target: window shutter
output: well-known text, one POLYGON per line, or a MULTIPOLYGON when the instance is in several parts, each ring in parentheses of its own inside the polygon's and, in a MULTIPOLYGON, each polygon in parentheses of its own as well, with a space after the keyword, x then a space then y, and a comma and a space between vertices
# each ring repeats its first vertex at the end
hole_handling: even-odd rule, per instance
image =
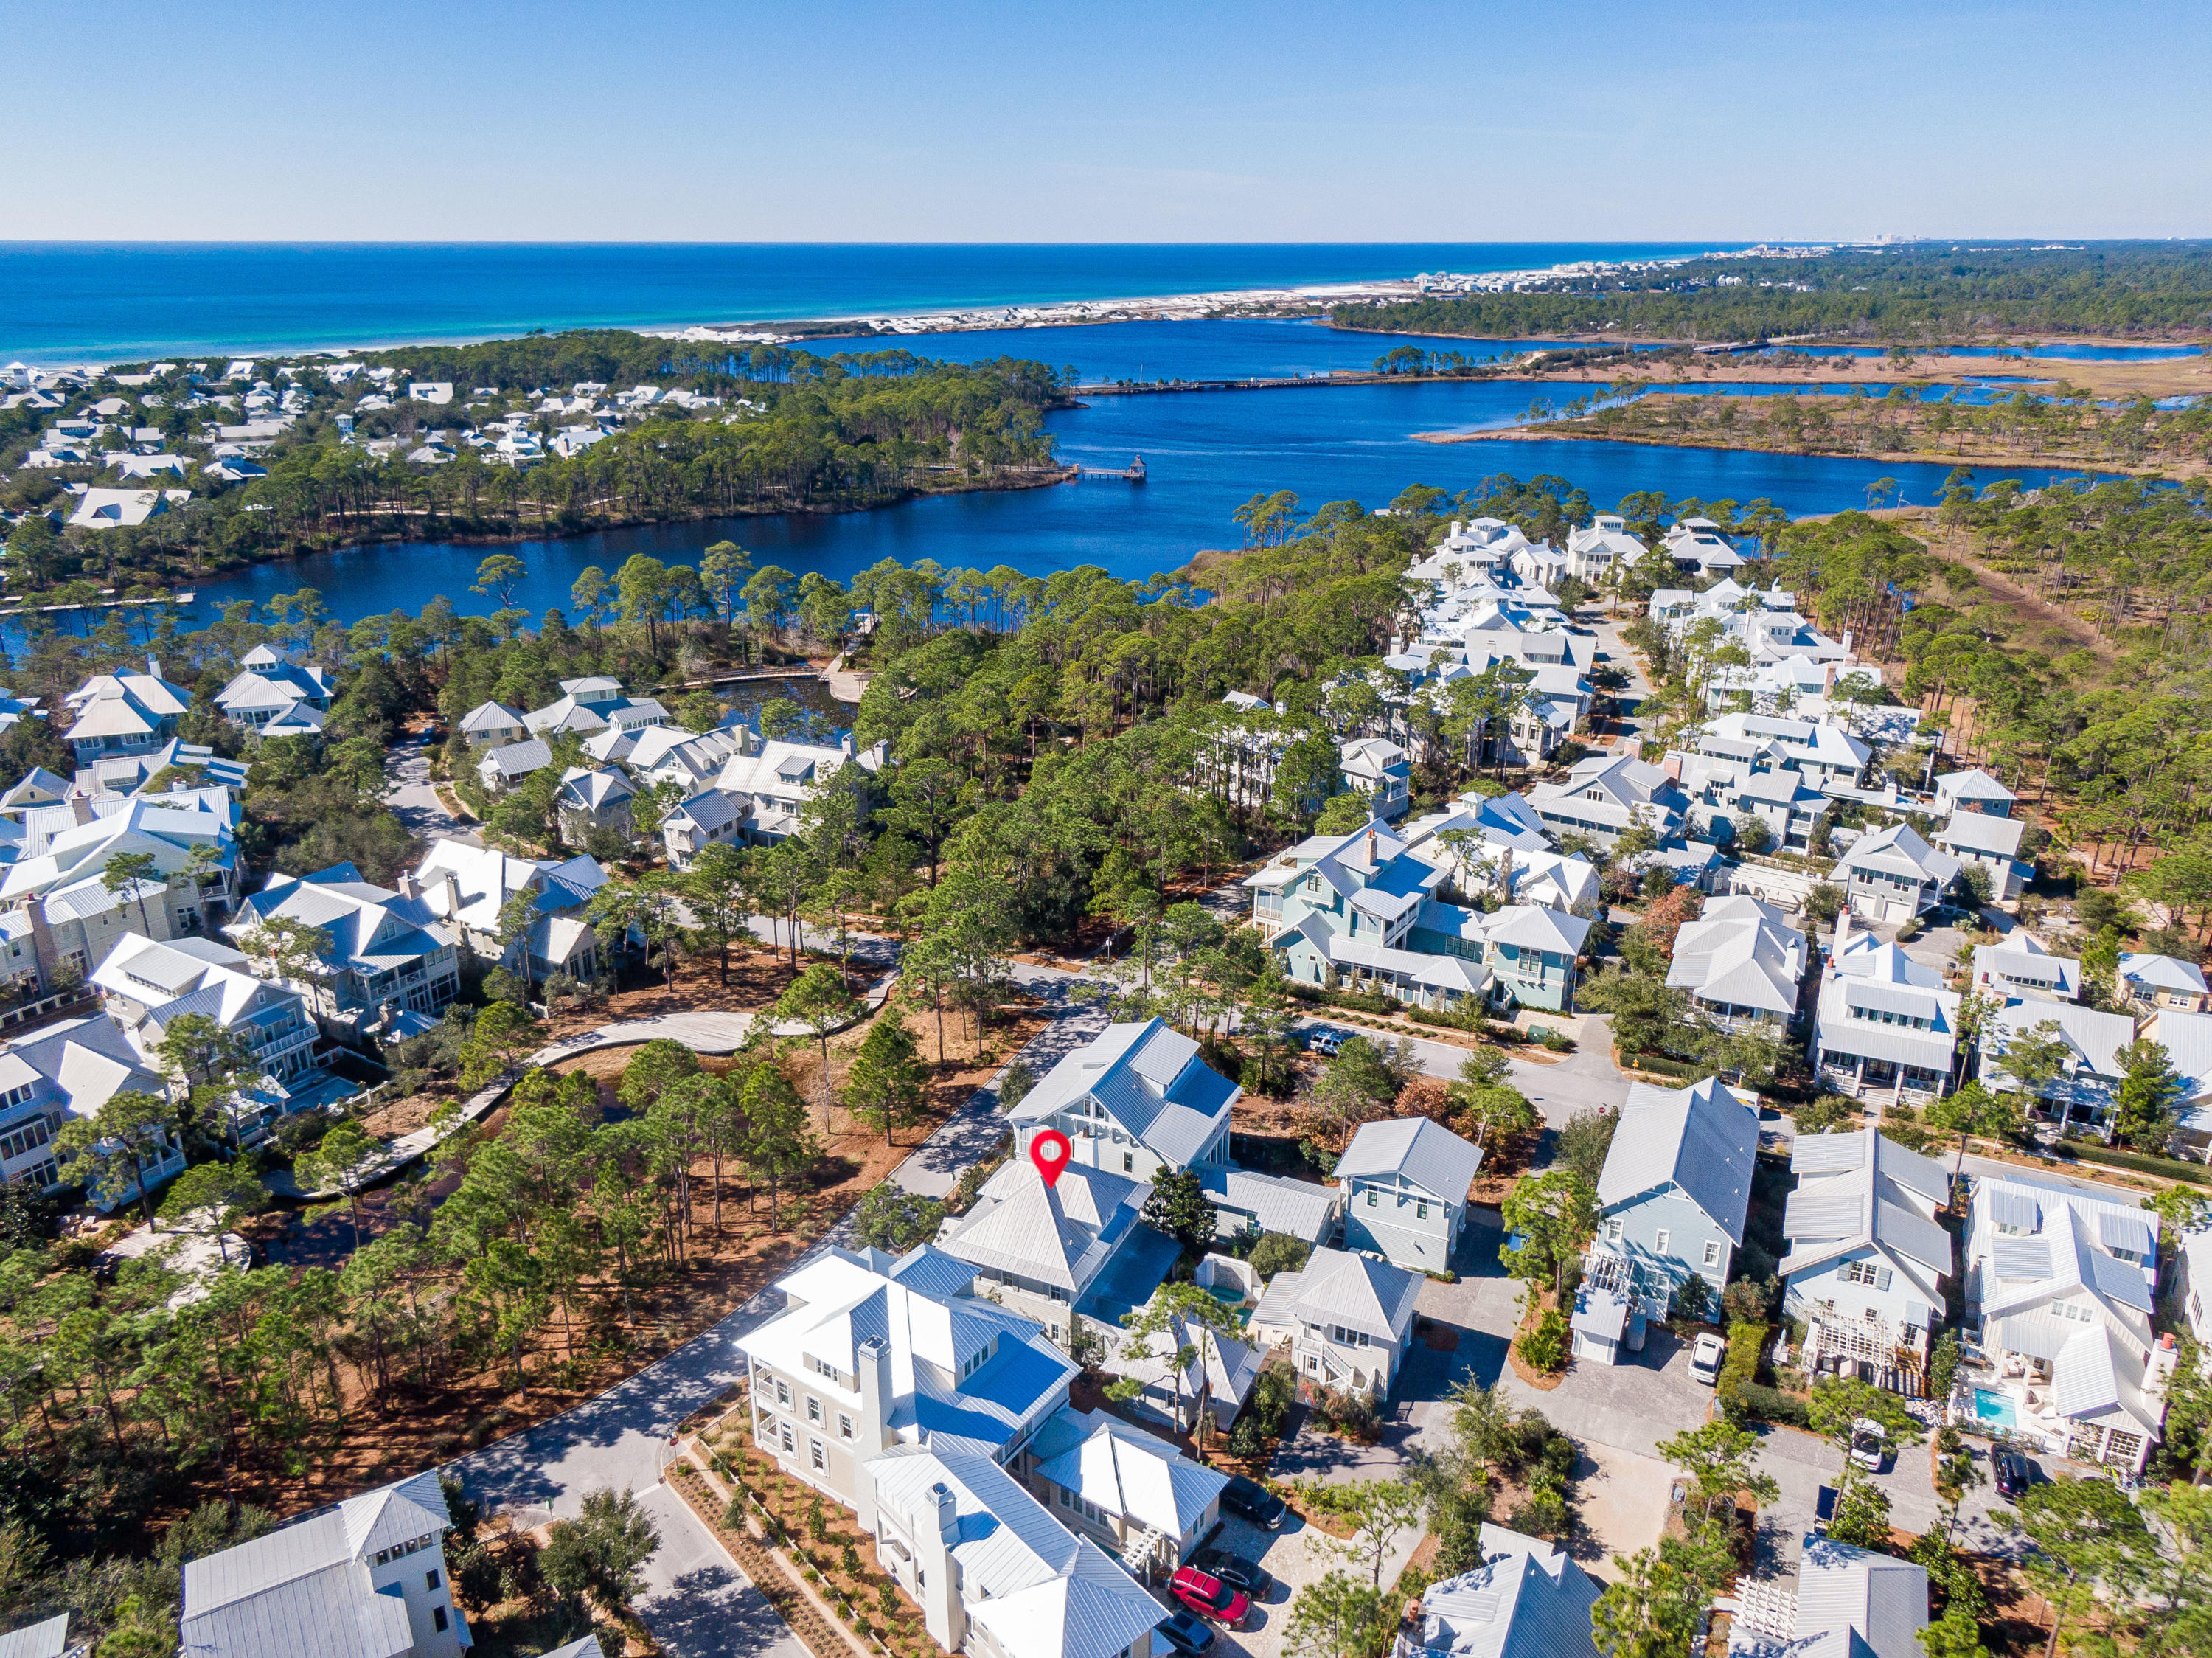
POLYGON ((1834 1275, 1838 1282, 1849 1282, 1850 1277, 1851 1263, 1846 1261, 1838 1265, 1834 1275))
POLYGON ((1881 1292, 1886 1292, 1890 1287, 1893 1277, 1892 1269, 1885 1267, 1878 1269, 1875 1287, 1881 1292))

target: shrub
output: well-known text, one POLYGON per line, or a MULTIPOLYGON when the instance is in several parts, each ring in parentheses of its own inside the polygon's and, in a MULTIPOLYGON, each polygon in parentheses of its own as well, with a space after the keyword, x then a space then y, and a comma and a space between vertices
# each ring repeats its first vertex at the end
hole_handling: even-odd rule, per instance
POLYGON ((1723 1308, 1730 1324, 1750 1323, 1764 1326, 1771 1314, 1778 1283, 1771 1277, 1762 1279, 1745 1277, 1729 1283, 1723 1293, 1723 1308))
POLYGON ((1519 1338, 1515 1346, 1524 1362, 1543 1374, 1554 1374, 1565 1368, 1569 1358, 1569 1332, 1566 1319, 1557 1308, 1548 1308, 1540 1315, 1535 1326, 1519 1338))
POLYGON ((1311 1253, 1311 1246, 1289 1234, 1271 1232, 1263 1234, 1254 1245, 1249 1259, 1253 1271, 1263 1279, 1271 1278, 1280 1271, 1302 1270, 1311 1253))
POLYGON ((2200 1185, 2212 1183, 2212 1168, 2149 1155, 2120 1150, 2100 1145, 2069 1143, 2074 1155, 2080 1159, 2109 1166, 2154 1174, 2200 1185))
POLYGON ((1723 1409, 1733 1417, 1738 1413, 1741 1389, 1753 1384, 1767 1329, 1764 1324, 1746 1321, 1730 1325, 1726 1354, 1716 1388, 1723 1409))
POLYGON ((1541 1025, 1535 1031, 1536 1039, 1548 1051, 1565 1052, 1571 1051, 1574 1045, 1571 1039, 1555 1027, 1541 1025))
POLYGON ((1010 1064, 1000 1082, 999 1099, 1001 1110, 1011 1112, 1035 1087, 1038 1079, 1030 1067, 1023 1060, 1018 1058, 1010 1064))
POLYGON ((1752 1419, 1801 1427, 1810 1426, 1809 1414, 1804 1403, 1765 1386, 1753 1382, 1743 1382, 1737 1389, 1738 1405, 1743 1414, 1752 1419))
POLYGON ((740 1496, 732 1497, 725 1507, 719 1523, 722 1529, 733 1531, 742 1529, 745 1500, 740 1496))

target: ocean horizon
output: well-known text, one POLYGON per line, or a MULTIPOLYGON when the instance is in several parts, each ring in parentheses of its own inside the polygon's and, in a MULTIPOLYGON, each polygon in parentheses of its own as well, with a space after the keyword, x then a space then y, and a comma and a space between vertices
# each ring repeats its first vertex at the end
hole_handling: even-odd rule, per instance
POLYGON ((1423 271, 1484 272, 1691 255, 1748 246, 1742 242, 1257 243, 1039 244, 879 243, 132 243, 0 241, 0 362, 125 362, 192 353, 252 354, 461 342, 586 326, 661 328, 1127 299, 1408 277, 1423 271))

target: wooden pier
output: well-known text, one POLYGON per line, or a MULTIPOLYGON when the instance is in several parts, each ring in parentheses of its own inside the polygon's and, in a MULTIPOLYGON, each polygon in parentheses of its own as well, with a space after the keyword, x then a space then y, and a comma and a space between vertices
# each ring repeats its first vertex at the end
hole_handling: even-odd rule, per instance
POLYGON ((1117 479, 1141 485, 1146 480, 1146 462, 1138 455, 1128 468, 1116 469, 1078 466, 1074 470, 1076 478, 1079 481, 1117 479))

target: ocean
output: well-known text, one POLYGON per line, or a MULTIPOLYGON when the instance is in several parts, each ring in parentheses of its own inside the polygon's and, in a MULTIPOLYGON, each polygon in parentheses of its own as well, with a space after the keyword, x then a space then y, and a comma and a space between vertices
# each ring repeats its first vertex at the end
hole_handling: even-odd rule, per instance
POLYGON ((1716 244, 1637 243, 997 245, 781 244, 117 244, 0 242, 0 362, 112 362, 218 351, 241 353, 487 338, 589 326, 639 327, 887 314, 1354 282, 1442 271, 1481 272, 1698 253, 1716 244))

